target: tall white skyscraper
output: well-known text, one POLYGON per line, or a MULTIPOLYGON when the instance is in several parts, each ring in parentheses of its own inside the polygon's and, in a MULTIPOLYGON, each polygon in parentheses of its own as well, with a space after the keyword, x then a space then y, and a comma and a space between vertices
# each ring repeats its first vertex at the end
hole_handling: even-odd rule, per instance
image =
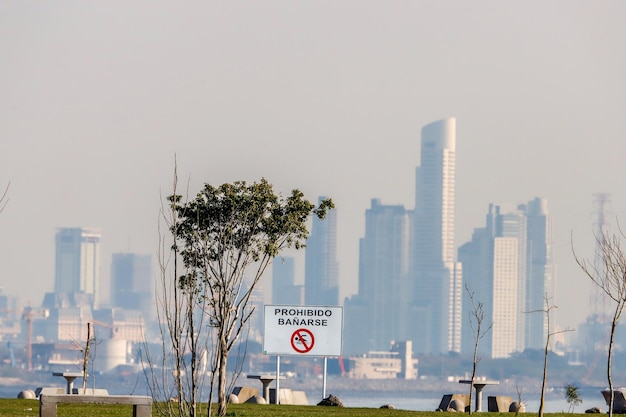
POLYGON ((415 206, 412 231, 412 254, 414 261, 412 271, 414 302, 412 308, 416 323, 412 330, 414 344, 416 352, 427 353, 437 353, 460 350, 460 269, 455 264, 455 246, 454 242, 455 222, 455 162, 456 118, 447 118, 422 127, 421 136, 421 160, 416 172, 416 181, 415 206))
POLYGON ((493 296, 490 304, 491 310, 484 325, 492 324, 492 328, 486 337, 490 344, 492 358, 507 358, 511 353, 519 350, 519 331, 518 321, 521 317, 521 313, 518 308, 519 295, 518 291, 520 282, 519 271, 520 260, 518 256, 518 250, 519 240, 514 237, 496 237, 493 241, 493 274, 492 278, 493 296))
POLYGON ((61 228, 57 230, 55 241, 56 252, 55 273, 55 293, 66 293, 81 292, 95 296, 94 301, 97 305, 101 296, 99 287, 100 281, 100 233, 97 229, 75 228, 61 228))
MULTIPOLYGON (((507 357, 512 353, 520 350, 521 325, 524 275, 526 222, 522 212, 515 211, 502 213, 499 206, 490 205, 485 228, 475 229, 471 240, 460 247, 458 257, 463 266, 464 274, 464 283, 476 303, 482 303, 484 314, 483 331, 491 326, 490 330, 485 332, 479 345, 479 352, 483 355, 493 358, 507 357)), ((471 354, 474 347, 475 318, 473 318, 473 307, 468 293, 464 295, 463 311, 463 337, 462 350, 464 354, 471 354)))

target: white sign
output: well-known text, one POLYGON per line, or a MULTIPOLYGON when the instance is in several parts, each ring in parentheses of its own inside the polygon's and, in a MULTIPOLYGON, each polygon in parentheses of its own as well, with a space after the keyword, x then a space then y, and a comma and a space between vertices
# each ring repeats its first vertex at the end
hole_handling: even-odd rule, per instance
POLYGON ((305 306, 283 305, 264 305, 264 335, 263 350, 266 355, 300 355, 323 356, 340 356, 342 347, 343 313, 343 307, 337 306, 305 306))

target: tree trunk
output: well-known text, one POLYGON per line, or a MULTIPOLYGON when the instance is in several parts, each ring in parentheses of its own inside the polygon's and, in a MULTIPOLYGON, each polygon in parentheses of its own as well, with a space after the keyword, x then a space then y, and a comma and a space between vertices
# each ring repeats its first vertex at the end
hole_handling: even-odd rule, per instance
POLYGON ((608 352, 607 369, 607 376, 609 387, 610 396, 609 409, 608 413, 609 417, 613 417, 614 394, 613 390, 613 386, 611 370, 613 347, 615 331, 617 324, 617 320, 614 316, 612 323, 609 344, 608 352))
POLYGON ((226 416, 227 407, 226 390, 227 363, 227 359, 228 353, 226 350, 226 340, 220 340, 218 351, 219 370, 218 377, 218 415, 222 417, 226 416))
POLYGON ((87 394, 86 393, 88 370, 88 364, 89 356, 91 341, 91 324, 87 322, 87 338, 86 345, 85 349, 82 369, 83 373, 83 395, 87 394))
POLYGON ((473 414, 472 413, 472 399, 474 386, 474 382, 476 374, 477 362, 477 343, 475 344, 474 353, 473 364, 471 378, 470 384, 469 399, 469 405, 468 403, 469 409, 469 415, 473 414))
POLYGON ((549 318, 549 309, 548 312, 548 334, 546 338, 546 343, 544 353, 544 360, 543 373, 541 393, 540 400, 540 404, 538 413, 538 417, 543 417, 544 413, 545 393, 547 377, 547 369, 549 349, 550 338, 549 327, 550 329, 549 318))
POLYGON ((191 392, 190 417, 196 417, 197 399, 197 372, 196 368, 197 352, 197 335, 195 334, 194 311, 193 297, 190 294, 188 302, 190 305, 188 312, 188 318, 189 324, 188 331, 190 340, 189 344, 191 357, 190 361, 191 375, 191 392))

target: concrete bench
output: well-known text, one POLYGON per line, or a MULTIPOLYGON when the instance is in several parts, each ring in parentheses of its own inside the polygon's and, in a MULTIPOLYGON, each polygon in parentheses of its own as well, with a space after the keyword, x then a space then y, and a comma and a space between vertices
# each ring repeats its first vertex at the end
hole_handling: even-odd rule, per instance
POLYGON ((513 401, 512 397, 508 396, 488 396, 488 412, 509 412, 511 408, 513 401))
POLYGON ((469 398, 469 394, 445 394, 442 399, 437 410, 446 411, 450 408, 452 408, 457 411, 464 412, 470 412, 469 398))
MULTIPOLYGON (((626 414, 626 388, 621 387, 613 389, 613 413, 626 414)), ((605 389, 601 391, 607 405, 608 406, 610 405, 611 393, 610 389, 605 389)))
POLYGON ((124 404, 133 406, 133 417, 151 417, 152 411, 152 398, 147 396, 102 395, 84 395, 62 394, 53 394, 49 395, 43 394, 40 397, 40 404, 39 417, 56 417, 57 409, 57 404, 65 403, 72 404, 124 404))

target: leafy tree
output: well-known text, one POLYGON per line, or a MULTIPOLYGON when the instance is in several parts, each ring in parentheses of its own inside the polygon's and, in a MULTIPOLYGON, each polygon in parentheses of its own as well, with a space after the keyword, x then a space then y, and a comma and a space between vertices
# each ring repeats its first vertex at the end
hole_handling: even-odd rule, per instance
POLYGON ((614 397, 612 375, 612 362, 615 332, 620 319, 626 305, 626 255, 622 247, 621 238, 625 237, 621 229, 619 235, 602 232, 601 236, 596 237, 599 263, 595 264, 582 260, 574 253, 575 261, 592 282, 597 286, 613 301, 614 307, 609 339, 606 374, 608 382, 610 395, 609 408, 609 416, 612 417, 613 413, 614 397))
POLYGON ((582 403, 582 399, 580 397, 577 386, 573 384, 569 384, 565 386, 565 396, 566 400, 569 405, 568 412, 572 413, 575 407, 582 403))
MULTIPOLYGON (((229 354, 249 321, 254 309, 249 302, 256 285, 273 258, 286 248, 302 249, 308 236, 307 219, 312 214, 322 219, 334 205, 330 199, 324 200, 317 207, 304 198, 303 193, 296 188, 286 199, 274 193, 272 185, 264 180, 250 184, 243 181, 223 184, 217 187, 206 183, 193 200, 184 203, 182 195, 174 194, 168 198, 177 216, 177 224, 169 229, 174 236, 176 250, 181 257, 186 272, 177 277, 178 286, 187 294, 193 294, 207 316, 213 331, 214 351, 212 361, 211 393, 217 376, 218 413, 221 417, 226 415, 227 362, 229 354), (251 275, 245 280, 248 271, 251 275)), ((209 399, 209 415, 212 403, 209 399)))

